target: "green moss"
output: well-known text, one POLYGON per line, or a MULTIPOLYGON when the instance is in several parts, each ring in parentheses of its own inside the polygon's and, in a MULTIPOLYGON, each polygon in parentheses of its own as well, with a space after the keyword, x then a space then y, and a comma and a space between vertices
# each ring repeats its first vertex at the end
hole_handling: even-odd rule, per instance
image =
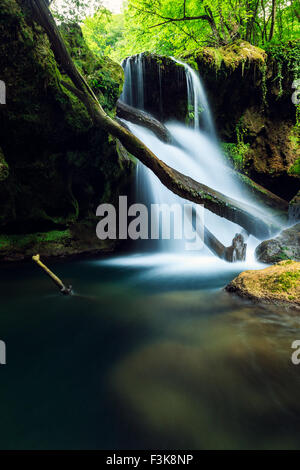
POLYGON ((300 272, 296 272, 288 271, 287 272, 274 276, 268 276, 265 280, 265 284, 271 292, 287 292, 291 289, 295 288, 300 280, 300 272))
POLYGON ((300 158, 298 158, 293 165, 289 168, 288 173, 292 175, 300 176, 300 158))
MULTIPOLYGON (((61 81, 71 81, 59 68, 44 30, 32 21, 32 13, 26 2, 19 0, 1 0, 0 17, 0 61, 1 79, 6 82, 10 106, 0 106, 0 142, 5 155, 0 151, 0 227, 2 233, 24 234, 18 238, 2 239, 2 246, 31 242, 25 234, 34 232, 45 233, 56 229, 60 231, 73 225, 75 221, 80 223, 91 216, 109 186, 112 199, 127 189, 128 179, 127 166, 121 167, 115 141, 110 140, 106 131, 94 127, 85 107, 76 96, 62 86, 61 81)), ((82 38, 80 28, 76 27, 76 31, 69 31, 70 48, 78 66, 95 90, 106 110, 112 114, 123 83, 123 69, 109 60, 99 59, 88 50, 82 38), (93 82, 95 78, 99 83, 93 82)))
POLYGON ((64 231, 53 231, 22 235, 0 235, 0 252, 6 250, 24 250, 28 248, 33 245, 48 243, 60 242, 67 239, 71 237, 69 229, 64 231))
POLYGON ((219 48, 208 47, 204 47, 192 53, 190 52, 184 54, 183 57, 192 67, 195 62, 203 62, 217 70, 219 70, 223 65, 232 71, 241 66, 243 72, 245 65, 255 61, 260 67, 264 64, 267 56, 264 50, 254 46, 246 41, 238 40, 233 43, 219 48))
POLYGON ((112 116, 115 114, 115 105, 117 100, 121 94, 124 80, 124 75, 122 67, 107 57, 97 56, 88 48, 79 25, 72 23, 70 24, 62 24, 60 28, 62 35, 66 42, 69 52, 77 67, 84 76, 89 84, 92 88, 106 112, 112 116))

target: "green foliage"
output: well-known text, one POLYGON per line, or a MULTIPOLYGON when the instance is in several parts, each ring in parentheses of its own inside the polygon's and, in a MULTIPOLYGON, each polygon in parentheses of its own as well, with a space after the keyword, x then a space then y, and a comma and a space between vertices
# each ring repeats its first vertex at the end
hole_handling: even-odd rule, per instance
POLYGON ((59 22, 73 22, 77 23, 83 20, 86 16, 102 6, 102 0, 53 0, 51 3, 51 10, 55 18, 59 22))
POLYGON ((288 173, 293 175, 300 176, 300 158, 298 158, 293 165, 289 168, 288 173))
POLYGON ((250 143, 245 143, 244 140, 248 135, 248 131, 244 124, 241 118, 236 125, 236 143, 222 143, 222 147, 225 155, 229 160, 233 166, 236 170, 243 170, 244 166, 245 157, 250 147, 250 143))
POLYGON ((274 80, 279 80, 279 94, 282 95, 282 87, 283 71, 282 68, 284 63, 288 69, 292 71, 294 80, 300 78, 300 44, 299 40, 294 40, 285 42, 281 42, 277 40, 275 40, 263 46, 268 54, 270 54, 275 61, 277 66, 277 75, 274 80))
POLYGON ((282 0, 276 4, 276 14, 273 21, 271 13, 272 9, 272 0, 224 0, 216 2, 212 0, 205 0, 201 3, 197 0, 181 0, 176 2, 168 0, 129 0, 124 11, 123 15, 109 15, 100 11, 91 18, 85 19, 85 34, 91 47, 95 47, 99 51, 105 49, 112 57, 119 59, 146 50, 165 55, 182 55, 188 51, 193 52, 201 46, 218 47, 233 43, 238 39, 245 40, 256 46, 262 46, 284 42, 298 38, 300 31, 296 7, 287 0, 282 0))
POLYGON ((82 33, 81 29, 77 24, 71 23, 63 23, 60 28, 62 34, 69 50, 70 54, 76 65, 81 72, 86 78, 89 84, 93 89, 97 96, 101 104, 107 112, 114 116, 115 104, 120 95, 123 84, 123 69, 109 58, 105 57, 101 54, 97 55, 90 50, 82 33))
POLYGON ((55 230, 54 231, 34 233, 35 234, 19 235, 0 235, 0 250, 15 249, 24 249, 29 247, 33 245, 46 243, 53 242, 59 242, 67 239, 71 237, 70 230, 59 231, 55 230))
POLYGON ((244 165, 245 156, 248 151, 250 147, 250 145, 241 141, 237 143, 222 143, 223 152, 228 159, 236 170, 242 170, 244 165))
POLYGON ((124 22, 124 18, 123 14, 113 15, 108 9, 102 8, 97 10, 94 15, 85 19, 82 26, 82 30, 89 48, 96 54, 100 56, 108 56, 114 60, 121 61, 125 54, 124 41, 124 33, 125 29, 124 22))
MULTIPOLYGON (((113 14, 102 5, 101 0, 53 0, 52 9, 59 21, 83 21, 83 32, 89 46, 94 53, 103 56, 107 55, 113 59, 118 61, 127 56, 147 50, 156 53, 166 55, 180 55, 198 50, 200 46, 208 46, 218 48, 235 42, 240 39, 273 51, 278 50, 278 46, 291 40, 296 41, 300 34, 299 17, 299 8, 296 3, 288 0, 259 0, 209 0, 200 1, 196 0, 129 0, 124 4, 123 14, 113 14), (275 8, 275 15, 271 14, 273 4, 275 8)), ((281 86, 280 64, 277 77, 281 86)))

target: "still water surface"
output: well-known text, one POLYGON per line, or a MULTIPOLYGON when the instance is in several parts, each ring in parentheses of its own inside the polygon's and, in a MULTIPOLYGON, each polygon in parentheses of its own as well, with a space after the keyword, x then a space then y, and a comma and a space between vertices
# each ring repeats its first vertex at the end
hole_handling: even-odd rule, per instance
POLYGON ((0 337, 7 344, 7 365, 0 367, 0 449, 193 449, 300 448, 300 367, 291 363, 291 342, 300 338, 299 318, 287 310, 254 306, 223 291, 223 287, 245 267, 241 265, 229 265, 213 258, 208 262, 191 256, 183 258, 160 254, 91 260, 48 263, 55 272, 75 287, 75 295, 69 298, 61 296, 38 268, 31 264, 4 266, 1 271, 1 294, 0 337))

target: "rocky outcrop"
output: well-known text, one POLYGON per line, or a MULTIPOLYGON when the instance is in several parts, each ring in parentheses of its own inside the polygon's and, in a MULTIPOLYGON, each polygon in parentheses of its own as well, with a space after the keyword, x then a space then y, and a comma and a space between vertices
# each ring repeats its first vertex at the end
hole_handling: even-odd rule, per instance
MULTIPOLYGON (((5 81, 7 90, 7 104, 0 107, 0 200, 1 207, 0 222, 0 256, 8 258, 18 251, 21 258, 22 237, 28 243, 26 249, 36 251, 34 244, 38 233, 37 245, 44 245, 44 255, 48 255, 46 245, 50 243, 55 246, 55 254, 61 254, 73 252, 80 252, 80 243, 77 238, 73 244, 72 234, 83 231, 85 240, 82 245, 82 251, 105 249, 105 244, 97 239, 95 233, 95 214, 97 206, 102 202, 114 202, 120 193, 124 193, 131 177, 133 163, 129 160, 124 160, 117 147, 117 143, 106 131, 96 130, 83 104, 60 84, 67 80, 54 58, 46 33, 33 20, 24 3, 18 0, 2 0, 0 16, 0 79, 5 81)), ((97 59, 88 49, 84 41, 79 27, 75 25, 62 25, 62 31, 74 60, 90 84, 107 113, 114 116, 116 103, 123 85, 123 72, 121 67, 108 59, 97 59)))
POLYGON ((263 241, 256 249, 255 254, 257 259, 262 262, 270 264, 278 262, 284 260, 291 260, 300 261, 300 223, 299 223, 287 229, 282 231, 276 238, 268 240, 263 241))
MULTIPOLYGON (((144 84, 143 96, 144 110, 152 115, 157 119, 162 122, 169 120, 185 120, 187 113, 187 90, 185 76, 185 71, 183 66, 175 62, 172 58, 148 52, 143 53, 129 58, 131 62, 139 62, 142 68, 144 84)), ((137 73, 132 73, 131 77, 133 89, 139 89, 138 83, 139 77, 137 73)), ((138 108, 138 97, 134 95, 132 105, 138 108)))
POLYGON ((286 304, 300 309, 300 263, 291 261, 282 261, 277 264, 262 270, 246 271, 242 273, 231 282, 226 288, 227 291, 232 292, 256 302, 280 304, 286 304))

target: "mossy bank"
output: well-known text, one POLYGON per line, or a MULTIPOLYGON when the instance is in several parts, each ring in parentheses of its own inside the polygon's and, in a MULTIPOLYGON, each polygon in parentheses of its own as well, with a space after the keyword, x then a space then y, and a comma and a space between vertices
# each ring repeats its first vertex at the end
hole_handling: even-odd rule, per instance
MULTIPOLYGON (((43 247, 44 254, 56 243, 55 253, 64 255, 73 251, 106 250, 113 248, 111 244, 101 242, 96 238, 95 229, 96 224, 95 215, 97 206, 102 202, 115 202, 120 194, 126 194, 131 180, 134 163, 119 152, 117 142, 101 129, 95 129, 85 108, 79 100, 62 86, 62 80, 67 80, 55 59, 47 37, 42 28, 34 21, 31 10, 21 0, 2 0, 0 15, 0 79, 6 83, 6 105, 0 106, 0 202, 1 206, 0 221, 0 258, 14 258, 14 252, 18 253, 17 259, 22 257, 22 239, 30 243, 24 251, 28 255, 43 247), (73 243, 72 234, 81 230, 86 234, 82 246, 78 239, 73 243), (45 234, 36 240, 36 233, 45 234)), ((121 67, 108 59, 95 57, 88 49, 77 25, 61 25, 62 32, 74 60, 96 93, 101 103, 110 115, 114 116, 116 103, 123 86, 123 72, 121 67)))

